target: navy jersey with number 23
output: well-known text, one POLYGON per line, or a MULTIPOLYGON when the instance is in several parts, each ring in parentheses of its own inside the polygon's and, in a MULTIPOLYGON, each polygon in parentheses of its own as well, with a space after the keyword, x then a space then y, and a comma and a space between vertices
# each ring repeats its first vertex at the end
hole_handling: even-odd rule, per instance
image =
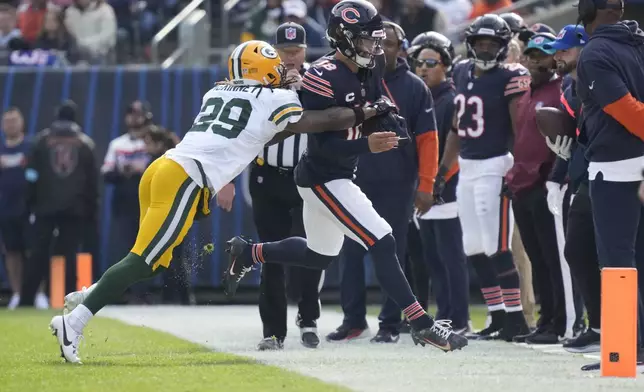
POLYGON ((526 68, 519 64, 503 64, 486 72, 478 78, 474 77, 474 63, 467 60, 456 65, 454 69, 453 78, 456 88, 456 95, 454 99, 460 142, 460 156, 465 159, 486 159, 504 155, 508 153, 512 137, 512 125, 509 110, 509 103, 511 99, 526 92, 530 86, 530 76, 526 68))
MULTIPOLYGON (((373 70, 361 69, 355 74, 342 62, 330 55, 322 58, 311 65, 303 77, 301 92, 302 107, 306 110, 322 110, 333 106, 356 107, 377 100, 382 94, 380 83, 384 70, 384 56, 377 57, 376 66, 373 70)), ((327 132, 308 134, 307 149, 295 169, 295 181, 298 186, 309 187, 338 179, 354 179, 359 154, 369 153, 368 140, 362 137, 360 126, 343 130, 331 130, 327 132)))

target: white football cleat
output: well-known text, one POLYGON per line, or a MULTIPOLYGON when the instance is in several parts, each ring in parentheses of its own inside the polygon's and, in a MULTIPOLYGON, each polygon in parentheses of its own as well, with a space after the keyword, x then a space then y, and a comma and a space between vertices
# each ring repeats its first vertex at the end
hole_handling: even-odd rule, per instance
POLYGON ((38 292, 35 296, 34 305, 35 308, 41 310, 45 310, 49 308, 49 300, 47 296, 43 293, 42 292, 38 292))
POLYGON ((83 336, 72 329, 66 321, 64 316, 54 316, 49 324, 53 335, 57 338, 61 351, 61 355, 67 362, 76 363, 81 363, 80 359, 78 355, 80 342, 82 340, 83 336))
POLYGON ((88 293, 88 289, 85 287, 83 287, 82 290, 69 293, 64 298, 64 314, 68 313, 75 309, 78 305, 82 304, 86 297, 88 293))

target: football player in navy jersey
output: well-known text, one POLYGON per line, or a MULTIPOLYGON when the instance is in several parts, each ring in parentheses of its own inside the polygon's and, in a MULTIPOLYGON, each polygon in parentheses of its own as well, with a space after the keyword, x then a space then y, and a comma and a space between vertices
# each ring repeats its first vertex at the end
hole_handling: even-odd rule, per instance
POLYGON ((514 336, 529 332, 522 310, 519 276, 516 269, 510 248, 510 241, 514 225, 509 198, 504 190, 504 177, 513 164, 513 157, 510 152, 517 99, 530 87, 530 77, 527 70, 519 64, 504 64, 512 34, 508 24, 497 15, 487 14, 476 19, 466 31, 466 45, 469 59, 455 66, 453 77, 456 87, 454 128, 448 137, 435 185, 435 195, 439 198, 445 186, 445 177, 458 156, 460 169, 459 180, 456 193, 460 220, 463 231, 464 250, 477 272, 484 298, 491 316, 491 324, 475 336, 487 339, 500 332, 499 337, 510 342, 514 336))
MULTIPOLYGON (((403 311, 412 328, 412 338, 416 344, 431 345, 445 351, 460 349, 467 344, 467 339, 452 332, 450 321, 434 321, 416 300, 402 271, 396 255, 396 246, 391 227, 375 210, 370 201, 353 181, 359 155, 371 152, 383 152, 395 147, 403 136, 392 132, 376 132, 363 139, 360 126, 341 132, 325 132, 308 138, 308 148, 295 169, 295 180, 304 203, 303 217, 307 238, 293 237, 278 242, 254 244, 240 237, 233 238, 229 243, 229 265, 225 277, 229 292, 235 290, 241 278, 256 264, 277 263, 324 269, 339 255, 345 235, 362 245, 371 255, 378 279, 383 289, 403 311)), ((335 52, 313 63, 303 78, 302 102, 305 109, 324 108, 335 106, 353 107, 375 101, 382 103, 381 81, 384 70, 383 52, 380 42, 385 36, 382 20, 375 7, 365 0, 343 0, 332 9, 326 34, 335 52)))

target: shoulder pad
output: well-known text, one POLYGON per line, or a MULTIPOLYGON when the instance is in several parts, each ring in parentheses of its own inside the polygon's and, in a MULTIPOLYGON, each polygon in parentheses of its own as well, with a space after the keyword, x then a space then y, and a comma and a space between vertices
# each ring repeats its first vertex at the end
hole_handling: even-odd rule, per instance
POLYGON ((501 66, 502 69, 509 71, 512 75, 512 76, 523 75, 529 75, 529 71, 522 65, 518 63, 503 63, 501 66))

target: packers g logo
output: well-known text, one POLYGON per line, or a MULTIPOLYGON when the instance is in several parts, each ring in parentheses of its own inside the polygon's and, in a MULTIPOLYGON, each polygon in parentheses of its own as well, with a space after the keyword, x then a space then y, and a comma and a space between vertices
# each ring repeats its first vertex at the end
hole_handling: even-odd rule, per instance
POLYGON ((342 10, 341 15, 342 19, 346 22, 350 24, 354 24, 359 22, 358 18, 361 16, 359 12, 354 8, 346 8, 342 10))
POLYGON ((265 57, 270 59, 274 59, 278 57, 277 52, 270 46, 265 46, 260 49, 260 53, 265 57))

